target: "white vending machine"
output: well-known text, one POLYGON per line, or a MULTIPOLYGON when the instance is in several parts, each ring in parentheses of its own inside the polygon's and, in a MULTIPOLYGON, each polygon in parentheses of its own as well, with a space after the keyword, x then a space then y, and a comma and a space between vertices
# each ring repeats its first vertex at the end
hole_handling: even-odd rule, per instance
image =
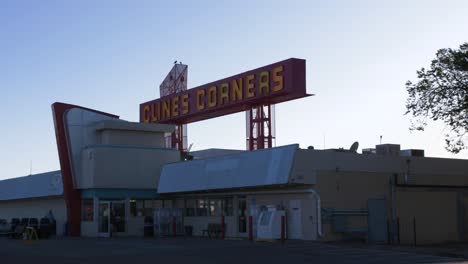
MULTIPOLYGON (((281 224, 281 219, 283 216, 286 222, 285 211, 283 210, 278 210, 273 206, 269 206, 267 210, 261 212, 257 224, 257 239, 281 239, 281 231, 282 229, 281 224)), ((286 239, 286 223, 284 223, 284 230, 285 234, 284 235, 286 239)))

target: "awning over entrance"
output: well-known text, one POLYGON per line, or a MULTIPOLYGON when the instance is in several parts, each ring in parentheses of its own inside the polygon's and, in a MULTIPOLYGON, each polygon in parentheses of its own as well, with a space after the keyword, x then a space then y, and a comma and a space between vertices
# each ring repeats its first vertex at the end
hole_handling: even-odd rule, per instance
POLYGON ((230 155, 198 160, 168 164, 163 167, 158 187, 158 193, 170 193, 200 191, 219 189, 225 189, 273 185, 288 184, 293 165, 294 155, 299 146, 295 144, 275 148, 244 152, 230 155))

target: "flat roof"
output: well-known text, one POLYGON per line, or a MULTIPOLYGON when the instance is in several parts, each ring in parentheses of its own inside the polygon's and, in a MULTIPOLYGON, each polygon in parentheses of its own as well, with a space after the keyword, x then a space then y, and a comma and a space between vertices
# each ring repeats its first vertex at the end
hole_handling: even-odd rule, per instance
POLYGON ((120 120, 103 120, 105 121, 100 121, 95 124, 94 128, 99 131, 104 130, 123 130, 143 132, 173 132, 176 126, 168 124, 148 123, 131 122, 120 120))
POLYGON ((36 174, 20 177, 3 180, 0 181, 0 201, 23 199, 63 195, 63 188, 61 171, 59 169, 58 171, 54 171, 36 174))

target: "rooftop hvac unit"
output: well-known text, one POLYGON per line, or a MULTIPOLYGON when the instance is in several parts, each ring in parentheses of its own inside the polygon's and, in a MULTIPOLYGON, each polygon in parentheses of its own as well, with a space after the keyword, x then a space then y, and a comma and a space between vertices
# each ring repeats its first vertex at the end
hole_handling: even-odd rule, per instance
POLYGON ((366 149, 362 149, 362 154, 376 154, 376 149, 374 148, 364 148, 366 149))
POLYGON ((424 157, 424 150, 418 149, 408 149, 404 150, 401 150, 400 153, 401 156, 410 157, 424 157))
POLYGON ((380 155, 391 156, 399 156, 400 154, 400 145, 396 144, 382 144, 380 145, 376 145, 376 154, 380 155))

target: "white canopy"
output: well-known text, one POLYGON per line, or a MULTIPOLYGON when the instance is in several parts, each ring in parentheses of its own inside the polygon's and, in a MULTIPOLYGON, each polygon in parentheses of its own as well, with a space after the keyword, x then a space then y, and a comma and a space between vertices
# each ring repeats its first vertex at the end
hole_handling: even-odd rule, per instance
POLYGON ((289 178, 293 165, 294 155, 299 146, 296 144, 274 148, 254 151, 250 151, 210 158, 169 164, 163 166, 158 188, 158 193, 172 193, 235 188, 285 184, 289 183, 289 178))

